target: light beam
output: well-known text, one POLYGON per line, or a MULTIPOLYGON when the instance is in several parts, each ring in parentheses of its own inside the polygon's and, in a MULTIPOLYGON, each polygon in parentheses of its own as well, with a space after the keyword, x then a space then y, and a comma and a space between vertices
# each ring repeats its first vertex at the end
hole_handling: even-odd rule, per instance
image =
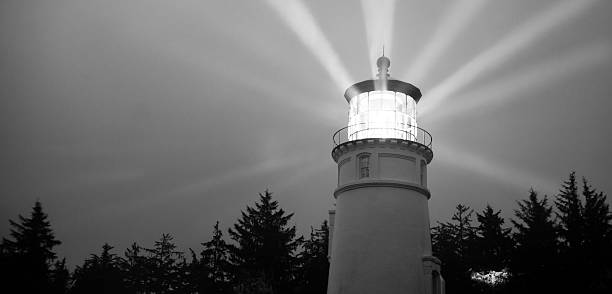
POLYGON ((266 2, 276 11, 279 17, 290 27, 303 43, 315 56, 328 73, 334 82, 342 92, 351 84, 352 79, 343 65, 338 55, 333 48, 330 42, 324 34, 311 13, 301 0, 267 0, 266 2))
POLYGON ((443 22, 439 26, 427 44, 416 57, 414 62, 407 71, 404 76, 407 80, 413 82, 418 85, 423 81, 434 63, 455 39, 470 21, 484 6, 487 0, 463 0, 459 1, 453 1, 443 18, 443 22))
POLYGON ((564 54, 536 64, 509 77, 505 77, 489 84, 488 86, 476 90, 456 97, 461 102, 452 104, 452 107, 437 110, 428 116, 428 121, 445 120, 478 108, 482 111, 482 107, 492 108, 523 98, 529 98, 529 95, 521 95, 520 93, 526 90, 544 86, 552 82, 566 78, 579 72, 610 60, 612 53, 612 45, 608 42, 597 42, 573 50, 564 54))
POLYGON ((392 41, 395 1, 396 0, 363 0, 361 1, 369 52, 369 59, 373 76, 376 75, 377 69, 374 62, 378 57, 382 55, 382 49, 384 45, 385 56, 391 56, 392 50, 392 41))
POLYGON ((482 156, 454 147, 448 147, 448 144, 442 144, 438 143, 436 149, 436 158, 447 165, 453 166, 473 172, 485 177, 491 178, 505 184, 519 188, 532 187, 536 190, 549 191, 555 191, 556 187, 556 183, 526 170, 522 170, 514 168, 507 164, 500 164, 482 156))
POLYGON ((492 69, 499 66, 526 47, 538 40, 539 37, 551 30, 577 17, 595 4, 599 0, 566 0, 549 10, 535 16, 526 23, 513 31, 512 33, 470 61, 432 90, 427 96, 420 108, 420 114, 425 115, 456 91, 492 69))

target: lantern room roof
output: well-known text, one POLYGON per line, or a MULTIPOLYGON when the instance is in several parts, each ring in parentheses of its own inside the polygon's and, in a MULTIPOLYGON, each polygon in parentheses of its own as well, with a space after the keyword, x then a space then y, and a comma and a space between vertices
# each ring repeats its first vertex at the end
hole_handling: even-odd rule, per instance
POLYGON ((411 97, 418 103, 422 95, 419 88, 409 83, 398 80, 388 79, 378 79, 374 80, 366 80, 355 84, 349 87, 345 92, 344 96, 348 102, 354 97, 362 93, 373 91, 389 91, 400 92, 405 94, 411 97))

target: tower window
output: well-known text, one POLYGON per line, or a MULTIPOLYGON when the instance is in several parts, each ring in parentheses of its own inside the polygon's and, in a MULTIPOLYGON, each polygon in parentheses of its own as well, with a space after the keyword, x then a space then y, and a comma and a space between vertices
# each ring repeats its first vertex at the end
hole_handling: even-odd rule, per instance
POLYGON ((359 156, 359 178, 362 178, 369 177, 370 160, 370 156, 366 154, 359 156))
POLYGON ((425 161, 423 160, 421 160, 420 167, 420 182, 422 186, 426 186, 427 185, 426 180, 426 169, 427 165, 425 161))

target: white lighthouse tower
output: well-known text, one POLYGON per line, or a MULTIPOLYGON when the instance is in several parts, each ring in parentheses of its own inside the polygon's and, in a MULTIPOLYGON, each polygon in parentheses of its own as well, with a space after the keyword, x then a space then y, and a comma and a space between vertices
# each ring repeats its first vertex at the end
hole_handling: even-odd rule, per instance
POLYGON ((378 79, 362 81, 353 85, 346 90, 345 97, 350 105, 348 125, 334 134, 334 148, 331 155, 338 166, 338 185, 334 192, 336 210, 330 212, 331 237, 330 266, 328 294, 382 293, 387 294, 401 293, 412 294, 422 293, 435 294, 444 292, 443 280, 440 274, 440 261, 432 256, 428 207, 428 200, 431 196, 427 186, 427 165, 433 160, 432 139, 429 133, 417 126, 416 105, 421 97, 420 90, 411 84, 390 78, 388 72, 390 60, 384 56, 377 59, 378 79))

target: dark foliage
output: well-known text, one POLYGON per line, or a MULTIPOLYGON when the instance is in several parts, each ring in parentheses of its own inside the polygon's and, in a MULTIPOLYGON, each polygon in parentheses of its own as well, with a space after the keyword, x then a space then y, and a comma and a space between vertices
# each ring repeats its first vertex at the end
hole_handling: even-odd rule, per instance
POLYGON ((61 243, 55 237, 47 216, 43 211, 41 203, 37 201, 34 206, 29 218, 18 215, 19 221, 9 220, 11 228, 10 233, 10 238, 3 238, 0 252, 1 274, 5 282, 3 286, 16 292, 27 293, 65 293, 67 280, 65 261, 58 261, 53 248, 61 243))
POLYGON ((580 291, 587 290, 591 293, 609 293, 612 289, 611 285, 612 269, 612 257, 610 253, 612 246, 611 238, 612 232, 610 222, 612 218, 606 199, 606 195, 593 189, 583 177, 582 184, 582 195, 578 195, 579 188, 573 171, 564 183, 561 190, 557 196, 556 202, 558 222, 558 228, 560 236, 560 272, 563 288, 572 291, 580 291))
POLYGON ((123 260, 110 251, 114 248, 108 244, 104 244, 100 255, 93 254, 87 259, 82 266, 78 266, 75 270, 73 277, 74 282, 72 287, 70 293, 90 293, 94 294, 99 293, 129 293, 124 274, 121 267, 123 260))
POLYGON ((329 268, 328 252, 329 228, 325 220, 318 229, 311 229, 310 238, 304 241, 303 250, 299 256, 300 260, 300 267, 296 292, 303 293, 315 294, 319 293, 323 294, 327 292, 327 287, 329 268))
POLYGON ((199 293, 232 293, 229 257, 229 247, 223 238, 223 234, 219 227, 219 222, 217 222, 214 227, 212 240, 202 243, 203 249, 200 254, 200 259, 191 249, 192 260, 189 265, 190 283, 193 287, 193 290, 199 293))
POLYGON ((231 262, 234 268, 235 284, 239 293, 290 293, 295 285, 295 277, 298 266, 298 259, 296 255, 296 251, 302 242, 302 238, 296 238, 296 231, 295 226, 290 226, 289 221, 294 214, 288 214, 282 209, 278 207, 278 202, 272 199, 272 194, 266 190, 260 197, 259 202, 253 207, 247 207, 234 227, 229 229, 229 234, 236 244, 230 246, 231 252, 231 262))
MULTIPOLYGON (((511 229, 504 227, 504 219, 500 216, 501 210, 495 211, 489 204, 481 213, 477 213, 477 219, 478 223, 477 230, 477 235, 472 244, 473 260, 472 272, 486 273, 491 271, 500 272, 508 271, 510 264, 510 257, 513 247, 513 241, 511 237, 511 229)), ((483 282, 475 283, 474 287, 477 292, 484 293, 507 293, 508 289, 507 280, 491 285, 483 282)))
POLYGON ((474 258, 473 249, 473 244, 476 238, 476 228, 472 224, 472 218, 473 210, 467 206, 460 204, 456 206, 456 210, 450 221, 444 223, 438 222, 437 226, 432 228, 432 244, 435 255, 442 260, 442 275, 446 281, 447 293, 451 294, 456 293, 468 293, 472 292, 473 284, 471 280, 471 276, 474 258))
POLYGON ((540 201, 537 194, 534 190, 530 190, 529 199, 518 201, 519 209, 514 212, 518 220, 511 220, 516 230, 514 237, 516 244, 511 263, 512 285, 514 292, 529 293, 541 293, 550 291, 555 284, 555 280, 557 272, 558 245, 557 234, 552 216, 552 207, 548 204, 548 200, 545 195, 540 201))

